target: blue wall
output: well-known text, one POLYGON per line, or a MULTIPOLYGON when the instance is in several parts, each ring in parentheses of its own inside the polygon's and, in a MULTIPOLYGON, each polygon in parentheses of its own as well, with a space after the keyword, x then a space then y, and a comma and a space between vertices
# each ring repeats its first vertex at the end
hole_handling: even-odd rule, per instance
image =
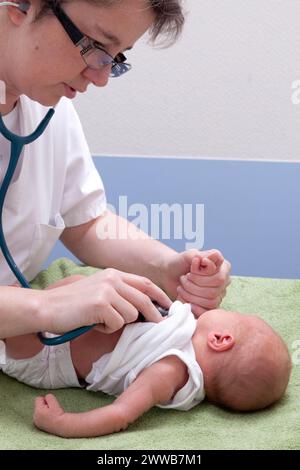
MULTIPOLYGON (((204 249, 219 248, 231 262, 233 274, 238 275, 283 278, 300 278, 300 254, 298 246, 300 238, 300 213, 299 209, 300 195, 300 163, 253 162, 210 160, 113 157, 95 157, 95 163, 105 184, 108 201, 118 209, 119 203, 119 195, 126 195, 128 206, 137 202, 149 206, 154 203, 159 204, 204 204, 205 211, 204 228, 204 249)), ((163 241, 179 251, 185 249, 186 240, 177 240, 173 239, 163 241)), ((66 254, 66 250, 61 246, 56 246, 50 260, 66 254)))

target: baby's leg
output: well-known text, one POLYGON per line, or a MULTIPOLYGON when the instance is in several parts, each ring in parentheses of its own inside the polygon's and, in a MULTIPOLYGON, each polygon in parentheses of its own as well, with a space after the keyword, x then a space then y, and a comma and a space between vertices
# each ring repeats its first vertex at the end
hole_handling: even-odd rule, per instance
MULTIPOLYGON (((32 357, 39 353, 43 348, 44 346, 39 339, 35 333, 14 337, 10 337, 5 340, 7 353, 11 358, 16 359, 23 359, 32 357)), ((63 286, 68 284, 73 283, 79 280, 84 276, 77 275, 73 275, 58 281, 48 287, 47 289, 51 289, 63 286)))

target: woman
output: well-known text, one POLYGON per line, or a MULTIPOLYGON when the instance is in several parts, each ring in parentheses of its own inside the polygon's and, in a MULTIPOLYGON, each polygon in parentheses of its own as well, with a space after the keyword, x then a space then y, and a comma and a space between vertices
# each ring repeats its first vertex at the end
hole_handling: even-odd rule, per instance
MULTIPOLYGON (((148 237, 131 224, 106 210, 104 189, 100 178, 92 163, 80 123, 71 103, 77 92, 85 92, 89 84, 102 87, 107 84, 110 74, 118 76, 130 67, 124 63, 123 52, 133 47, 136 42, 149 28, 154 39, 164 33, 175 41, 183 26, 183 17, 179 0, 72 0, 64 2, 33 0, 17 6, 1 6, 0 11, 0 79, 6 85, 6 101, 0 105, 0 111, 8 128, 17 134, 26 135, 32 132, 47 112, 47 107, 57 105, 55 114, 42 136, 24 149, 7 195, 3 220, 7 240, 17 264, 28 279, 32 279, 39 270, 58 238, 83 262, 89 265, 111 268, 76 283, 43 291, 9 287, 15 280, 1 255, 0 260, 0 339, 44 330, 59 333, 84 325, 99 323, 102 330, 109 333, 136 319, 139 311, 150 321, 159 321, 160 317, 150 298, 167 308, 179 292, 183 300, 193 303, 193 310, 196 315, 219 305, 229 281, 230 264, 221 258, 218 273, 204 279, 197 285, 183 275, 191 271, 192 261, 197 256, 214 256, 216 252, 202 253, 193 250, 180 254, 159 242, 148 237), (119 237, 108 238, 111 226, 118 227, 119 237)), ((9 144, 1 135, 0 146, 2 160, 0 176, 2 180, 9 156, 9 144)))

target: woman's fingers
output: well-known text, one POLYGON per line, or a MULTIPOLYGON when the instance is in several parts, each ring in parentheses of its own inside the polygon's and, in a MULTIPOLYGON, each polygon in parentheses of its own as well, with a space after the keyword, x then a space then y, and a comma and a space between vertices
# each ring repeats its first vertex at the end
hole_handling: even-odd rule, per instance
POLYGON ((210 298, 206 297, 201 297, 197 295, 194 295, 190 293, 185 290, 180 286, 178 288, 178 293, 185 303, 191 303, 195 305, 197 305, 206 309, 207 310, 216 308, 221 302, 222 298, 221 294, 218 295, 210 298))
POLYGON ((186 291, 186 293, 192 294, 199 297, 207 298, 211 299, 220 295, 221 295, 222 292, 224 288, 219 286, 220 287, 211 287, 201 286, 195 283, 190 280, 189 276, 182 276, 180 279, 181 283, 181 287, 186 291))
MULTIPOLYGON (((152 300, 154 300, 161 306, 167 309, 171 306, 172 302, 165 292, 156 285, 149 279, 145 277, 139 276, 133 274, 123 273, 122 278, 123 283, 118 283, 117 290, 123 299, 125 299, 137 309, 137 315, 139 311, 145 318, 147 320, 151 322, 159 322, 162 317, 153 303, 152 300)), ((134 321, 131 318, 130 321, 134 321)))
POLYGON ((204 288, 212 288, 214 287, 222 289, 227 287, 230 283, 230 278, 226 271, 221 270, 215 274, 211 276, 200 276, 195 274, 189 273, 185 276, 187 280, 192 282, 196 285, 200 287, 200 286, 204 288))
POLYGON ((152 302, 153 299, 164 308, 169 308, 172 302, 166 294, 150 280, 144 277, 112 269, 107 269, 93 275, 80 279, 74 278, 49 290, 42 292, 45 296, 44 301, 51 319, 51 325, 45 329, 54 333, 59 333, 70 330, 77 326, 97 324, 102 326, 96 327, 101 331, 108 333, 118 330, 126 323, 131 323, 137 319, 139 311, 150 322, 159 322, 162 318, 159 312, 152 302), (57 315, 57 311, 63 312, 63 315, 57 315), (73 286, 70 281, 77 282, 73 286))
POLYGON ((152 299, 157 301, 162 307, 167 308, 171 306, 172 302, 166 293, 149 279, 145 277, 124 273, 125 275, 123 279, 125 283, 133 287, 152 299))
MULTIPOLYGON (((156 290, 151 294, 152 290, 150 287, 148 295, 140 291, 137 287, 133 287, 127 283, 123 283, 118 289, 118 291, 121 295, 124 298, 132 305, 136 308, 136 318, 130 321, 134 321, 137 317, 139 312, 145 317, 145 319, 151 322, 158 322, 162 319, 161 315, 153 303, 151 299, 157 300, 159 304, 160 303, 157 299, 156 290)), ((171 301, 167 304, 170 308, 171 301)), ((137 286, 134 280, 134 285, 137 286)))
POLYGON ((109 305, 108 305, 105 313, 103 322, 97 324, 94 328, 98 331, 102 332, 103 333, 110 334, 120 329, 124 326, 125 322, 123 317, 113 306, 109 305))

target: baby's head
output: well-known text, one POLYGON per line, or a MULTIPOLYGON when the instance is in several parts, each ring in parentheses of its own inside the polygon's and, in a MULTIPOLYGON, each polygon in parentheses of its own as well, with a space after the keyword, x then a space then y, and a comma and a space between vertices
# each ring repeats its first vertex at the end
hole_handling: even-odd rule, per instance
POLYGON ((197 359, 203 372, 206 395, 210 401, 236 410, 247 411, 262 409, 279 400, 285 392, 289 379, 291 367, 291 362, 288 350, 282 339, 268 324, 258 317, 219 309, 206 312, 198 318, 196 331, 193 338, 197 359))

